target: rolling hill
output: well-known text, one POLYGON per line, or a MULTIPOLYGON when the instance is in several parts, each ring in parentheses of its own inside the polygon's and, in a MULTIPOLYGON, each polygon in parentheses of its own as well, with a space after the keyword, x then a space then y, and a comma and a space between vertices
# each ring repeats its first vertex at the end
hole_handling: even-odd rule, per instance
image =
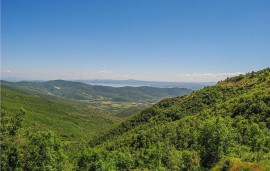
POLYGON ((90 141, 89 147, 82 151, 79 157, 77 164, 78 170, 82 169, 93 170, 270 170, 270 67, 266 69, 230 78, 220 82, 216 86, 206 87, 185 96, 165 99, 135 115, 101 136, 97 136, 90 141))
POLYGON ((33 91, 42 92, 46 94, 67 98, 77 100, 83 100, 102 101, 107 100, 105 101, 122 102, 155 102, 163 98, 165 98, 177 96, 181 96, 193 92, 193 90, 185 88, 161 88, 142 86, 144 87, 119 87, 119 88, 103 86, 95 86, 79 82, 66 81, 62 80, 53 80, 55 81, 39 82, 19 82, 15 83, 13 82, 1 81, 1 85, 6 85, 10 87, 25 89, 33 91))

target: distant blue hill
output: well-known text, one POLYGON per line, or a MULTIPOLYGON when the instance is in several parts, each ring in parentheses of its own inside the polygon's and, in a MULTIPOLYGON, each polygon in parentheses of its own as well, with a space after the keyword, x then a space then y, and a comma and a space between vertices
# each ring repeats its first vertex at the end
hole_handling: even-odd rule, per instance
POLYGON ((146 86, 164 88, 186 88, 194 90, 197 90, 207 86, 215 85, 217 83, 215 82, 166 82, 150 81, 132 80, 75 80, 77 81, 89 84, 95 85, 99 85, 117 87, 121 87, 130 86, 135 87, 146 86))

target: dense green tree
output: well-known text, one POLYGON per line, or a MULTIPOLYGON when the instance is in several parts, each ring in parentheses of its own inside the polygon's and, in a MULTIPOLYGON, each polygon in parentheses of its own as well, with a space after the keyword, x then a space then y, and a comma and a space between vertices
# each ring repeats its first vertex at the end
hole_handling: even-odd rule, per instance
POLYGON ((5 111, 1 112, 1 170, 16 170, 20 169, 27 170, 62 170, 64 165, 65 159, 62 148, 60 140, 51 132, 44 132, 30 133, 30 135, 26 135, 30 132, 21 129, 25 114, 25 110, 21 109, 20 111, 15 114, 7 114, 5 111))
POLYGON ((181 165, 180 170, 189 171, 199 171, 200 169, 200 158, 196 151, 191 151, 185 150, 181 152, 181 165))
POLYGON ((10 115, 4 111, 1 112, 1 163, 1 169, 4 170, 13 170, 20 166, 20 161, 21 157, 20 150, 21 152, 20 146, 18 132, 22 125, 22 122, 24 118, 25 112, 24 108, 20 110, 20 111, 13 115, 10 115))
POLYGON ((101 152, 100 150, 92 149, 86 148, 88 149, 84 149, 82 153, 80 154, 78 163, 77 164, 77 170, 84 170, 95 171, 102 170, 102 157, 101 152))
POLYGON ((199 144, 200 153, 202 165, 206 167, 210 167, 218 161, 224 156, 229 153, 229 148, 230 148, 234 145, 235 141, 236 131, 233 129, 232 124, 232 120, 228 118, 223 119, 223 118, 218 117, 216 118, 211 119, 204 121, 200 129, 200 133, 198 138, 199 144))
POLYGON ((49 130, 48 132, 42 131, 44 132, 39 132, 31 134, 29 137, 29 141, 25 148, 27 148, 25 152, 24 159, 24 164, 23 168, 26 170, 63 170, 65 158, 60 140, 51 132, 49 130))

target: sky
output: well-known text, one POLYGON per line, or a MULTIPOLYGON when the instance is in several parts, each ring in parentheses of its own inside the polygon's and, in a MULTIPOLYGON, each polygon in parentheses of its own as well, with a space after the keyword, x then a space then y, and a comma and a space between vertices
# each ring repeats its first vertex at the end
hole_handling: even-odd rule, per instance
POLYGON ((256 71, 270 66, 270 0, 264 0, 142 0, 1 0, 1 77, 14 77, 43 80, 62 79, 110 79, 123 80, 127 79, 161 81, 181 81, 198 82, 218 81, 227 77, 233 76, 252 71, 256 71))

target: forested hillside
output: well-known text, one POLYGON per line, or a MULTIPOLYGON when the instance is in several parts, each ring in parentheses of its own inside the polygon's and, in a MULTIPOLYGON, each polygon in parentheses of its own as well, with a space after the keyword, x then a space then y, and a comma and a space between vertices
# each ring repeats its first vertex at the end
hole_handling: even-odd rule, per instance
POLYGON ((203 89, 181 97, 166 99, 144 110, 111 130, 107 133, 91 140, 88 148, 81 152, 77 165, 78 170, 149 170, 261 170, 270 170, 270 67, 261 71, 248 73, 248 74, 230 78, 220 82, 216 86, 207 87, 203 89))
MULTIPOLYGON (((270 67, 260 71, 226 79, 214 86, 208 87, 180 97, 165 99, 137 114, 131 116, 122 122, 114 116, 106 115, 92 110, 80 102, 60 97, 19 88, 14 86, 1 85, 1 170, 8 170, 119 170, 223 170, 247 170, 266 171, 270 170, 270 67)), ((126 112, 119 114, 119 118, 133 112, 133 108, 126 112)))
MULTIPOLYGON (((55 143, 62 146, 63 156, 56 151, 58 157, 65 156, 60 163, 62 164, 60 168, 65 170, 73 168, 76 154, 87 142, 91 138, 95 135, 103 133, 113 125, 120 122, 121 119, 134 114, 147 106, 152 100, 171 95, 181 93, 189 93, 193 90, 185 89, 162 89, 147 87, 134 88, 128 87, 118 89, 110 87, 94 86, 76 82, 64 81, 51 81, 43 83, 39 82, 26 82, 16 83, 1 81, 1 132, 2 137, 1 141, 2 157, 2 161, 1 165, 3 169, 21 168, 30 170, 32 166, 22 163, 27 163, 24 159, 31 160, 26 156, 31 155, 28 148, 32 148, 31 142, 31 138, 36 136, 45 142, 41 141, 36 144, 36 148, 44 143, 49 143, 45 141, 54 141, 54 137, 58 139, 55 143), (117 102, 122 97, 127 102, 117 102), (131 102, 125 98, 131 95, 131 102), (155 92, 159 92, 156 97, 155 92)), ((54 158, 46 160, 48 166, 54 160, 59 160, 54 158)), ((43 152, 41 150, 37 156, 41 157, 43 152)), ((38 162, 38 159, 30 159, 38 162)), ((51 155, 49 152, 44 154, 51 155)), ((42 165, 37 168, 43 168, 42 165)))
MULTIPOLYGON (((65 161, 72 161, 75 156, 74 154, 80 149, 82 145, 86 143, 88 139, 97 134, 101 134, 111 126, 121 121, 118 118, 94 111, 90 109, 86 109, 79 103, 65 99, 46 95, 36 94, 30 91, 9 87, 1 84, 1 148, 2 160, 1 165, 3 170, 7 169, 9 164, 13 167, 17 167, 23 163, 25 163, 24 158, 25 157, 30 160, 27 156, 29 155, 29 145, 31 137, 37 136, 45 141, 49 141, 53 140, 46 136, 51 136, 59 138, 59 144, 61 144, 66 156, 65 161)), ((49 158, 47 162, 52 162, 49 158)))

